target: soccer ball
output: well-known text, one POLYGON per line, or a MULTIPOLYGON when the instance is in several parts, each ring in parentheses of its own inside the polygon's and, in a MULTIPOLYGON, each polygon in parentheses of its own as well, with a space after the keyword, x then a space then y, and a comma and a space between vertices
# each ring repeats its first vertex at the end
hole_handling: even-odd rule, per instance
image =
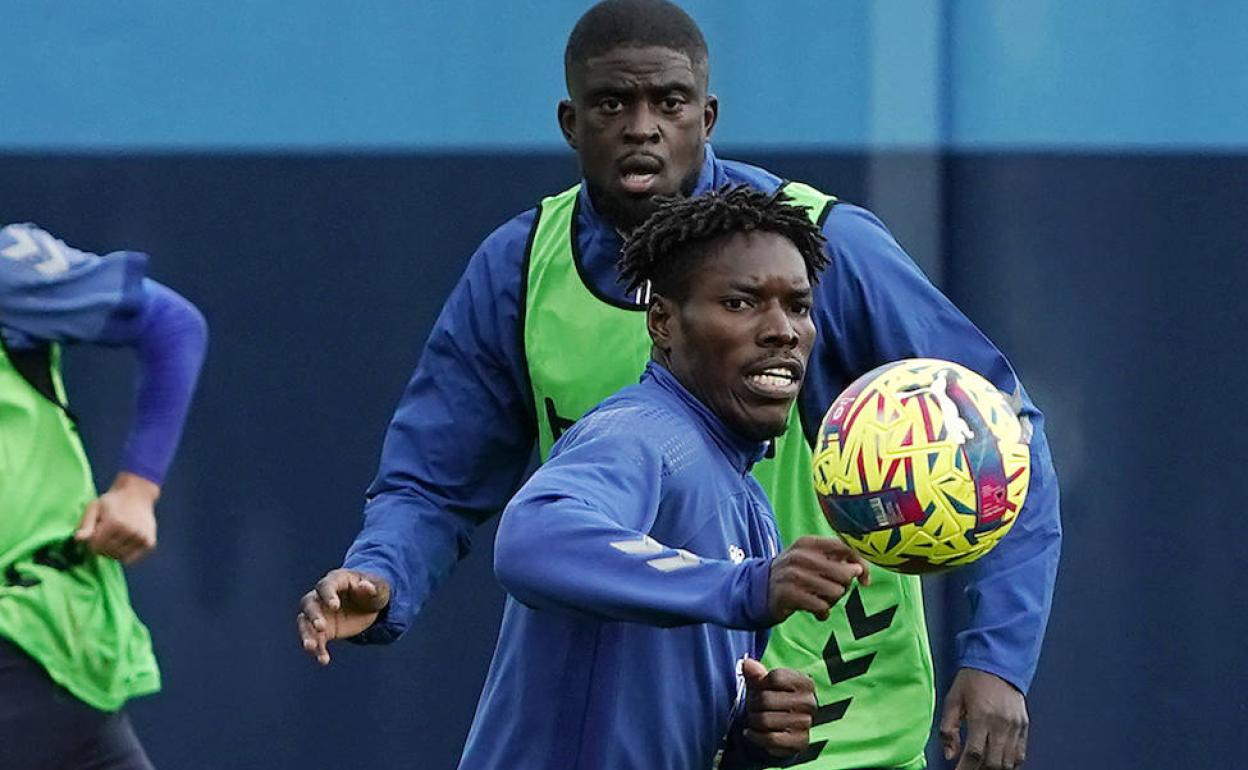
POLYGON ((955 363, 933 359, 907 359, 880 366, 854 381, 830 407, 820 428, 813 460, 814 483, 825 517, 846 543, 871 562, 891 570, 911 574, 932 572, 973 562, 991 550, 1012 527, 1025 499, 1029 478, 1029 435, 1006 396, 980 375, 955 363))

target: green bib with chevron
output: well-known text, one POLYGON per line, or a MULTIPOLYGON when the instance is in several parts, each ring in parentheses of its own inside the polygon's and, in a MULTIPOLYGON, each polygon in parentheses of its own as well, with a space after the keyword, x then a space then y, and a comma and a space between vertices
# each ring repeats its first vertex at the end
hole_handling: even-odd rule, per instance
POLYGON ((53 680, 90 706, 107 711, 118 710, 128 698, 157 691, 161 683, 148 632, 131 608, 121 565, 112 559, 92 554, 72 538, 87 505, 96 495, 90 468, 74 425, 62 406, 66 401, 60 374, 60 349, 54 345, 34 362, 37 379, 45 381, 46 393, 32 384, 30 367, 19 371, 15 356, 0 344, 0 636, 12 642, 40 663, 53 680))
MULTIPOLYGON (((874 569, 871 586, 854 588, 822 623, 801 612, 773 630, 764 660, 768 666, 799 669, 814 678, 820 707, 801 766, 819 770, 858 768, 922 768, 934 704, 933 675, 918 578, 874 569)), ((582 278, 575 243, 579 185, 541 202, 528 253, 523 339, 536 410, 541 460, 564 430, 607 396, 638 381, 651 352, 643 308, 617 303, 594 292, 582 278)), ((811 450, 803 435, 796 403, 786 433, 775 441, 774 456, 755 465, 754 473, 773 505, 781 535, 787 544, 806 534, 833 535, 820 510, 811 481, 811 450)), ((788 183, 783 190, 818 223, 837 200, 803 184, 788 183)))

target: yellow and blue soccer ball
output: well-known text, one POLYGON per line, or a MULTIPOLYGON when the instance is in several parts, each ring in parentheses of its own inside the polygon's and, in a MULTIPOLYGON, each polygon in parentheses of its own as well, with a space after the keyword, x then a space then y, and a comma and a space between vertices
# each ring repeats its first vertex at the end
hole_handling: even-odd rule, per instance
POLYGON ((991 550, 1011 529, 1023 505, 1029 483, 1029 430, 1008 398, 983 377, 956 363, 933 359, 907 359, 880 366, 853 382, 830 407, 821 425, 813 459, 814 483, 826 518, 847 544, 875 565, 903 573, 932 572, 973 562, 991 550))

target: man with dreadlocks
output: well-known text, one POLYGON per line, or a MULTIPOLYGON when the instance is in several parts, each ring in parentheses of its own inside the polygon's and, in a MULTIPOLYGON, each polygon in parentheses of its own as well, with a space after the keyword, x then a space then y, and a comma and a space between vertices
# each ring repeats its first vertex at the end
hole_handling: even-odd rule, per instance
POLYGON ((785 431, 816 333, 810 316, 811 286, 826 261, 821 233, 800 210, 780 202, 779 197, 744 187, 668 202, 631 235, 621 262, 621 276, 629 286, 651 285, 645 320, 653 348, 641 382, 615 393, 562 434, 546 461, 505 508, 494 553, 497 577, 510 594, 494 659, 460 765, 465 769, 661 768, 672 770, 757 766, 791 758, 807 746, 816 703, 811 679, 791 669, 767 669, 760 663, 769 627, 800 609, 824 617, 857 576, 866 581, 866 566, 836 538, 805 537, 777 557, 778 532, 766 497, 748 470, 765 454, 767 443, 785 431))
MULTIPOLYGON (((298 623, 304 649, 327 664, 329 639, 392 642, 408 628, 432 592, 469 548, 474 528, 500 511, 525 476, 535 444, 542 460, 562 433, 610 393, 637 381, 650 354, 645 286, 629 291, 617 279, 621 241, 654 210, 657 196, 695 195, 741 183, 770 194, 781 187, 825 234, 830 263, 817 290, 812 319, 819 332, 796 412, 770 458, 753 466, 787 542, 808 534, 831 535, 809 482, 810 445, 825 409, 850 382, 878 365, 906 357, 942 358, 964 364, 1016 396, 1020 415, 1032 425, 1030 489, 1013 531, 991 554, 968 568, 969 625, 956 637, 956 676, 945 701, 941 730, 947 756, 960 756, 959 769, 1014 767, 1025 755, 1028 723, 1024 695, 1033 677, 1049 612, 1060 544, 1057 485, 1041 420, 1005 357, 967 318, 931 285, 875 216, 804 185, 786 182, 760 168, 719 159, 707 144, 718 117, 718 101, 708 92, 709 62, 705 40, 689 16, 666 0, 607 0, 586 11, 570 34, 564 60, 569 97, 558 106, 559 129, 579 160, 584 182, 505 223, 482 243, 439 317, 385 439, 379 473, 369 492, 364 524, 341 569, 331 570, 302 600, 298 623), (961 724, 966 723, 966 751, 962 753, 961 724)), ((919 579, 877 569, 869 586, 855 585, 822 622, 803 612, 774 629, 764 663, 801 670, 814 679, 820 705, 804 759, 818 770, 922 767, 936 698, 919 579)))

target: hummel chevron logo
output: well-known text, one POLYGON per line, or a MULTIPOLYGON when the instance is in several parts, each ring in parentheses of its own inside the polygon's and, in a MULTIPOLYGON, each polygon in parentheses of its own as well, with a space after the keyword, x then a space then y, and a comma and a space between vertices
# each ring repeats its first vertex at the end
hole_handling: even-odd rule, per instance
POLYGON ((13 242, 0 249, 0 256, 17 261, 27 262, 44 277, 52 277, 68 271, 71 265, 63 245, 50 235, 37 231, 33 233, 22 227, 10 226, 0 233, 13 242))
POLYGON ((9 245, 0 248, 0 256, 15 260, 25 260, 38 254, 39 249, 32 235, 24 229, 16 226, 11 226, 0 230, 0 242, 11 241, 9 245))
MULTIPOLYGON (((897 604, 870 615, 866 610, 857 585, 845 599, 845 612, 853 637, 859 641, 889 628, 898 608, 897 604)), ((871 652, 854 658, 846 659, 834 634, 831 634, 823 651, 823 657, 831 685, 836 685, 863 675, 867 672, 877 653, 871 652)), ((853 699, 849 696, 818 707, 812 725, 817 726, 841 720, 848 711, 853 699)), ((827 744, 827 739, 812 743, 792 761, 794 766, 810 762, 818 758, 827 744)))

